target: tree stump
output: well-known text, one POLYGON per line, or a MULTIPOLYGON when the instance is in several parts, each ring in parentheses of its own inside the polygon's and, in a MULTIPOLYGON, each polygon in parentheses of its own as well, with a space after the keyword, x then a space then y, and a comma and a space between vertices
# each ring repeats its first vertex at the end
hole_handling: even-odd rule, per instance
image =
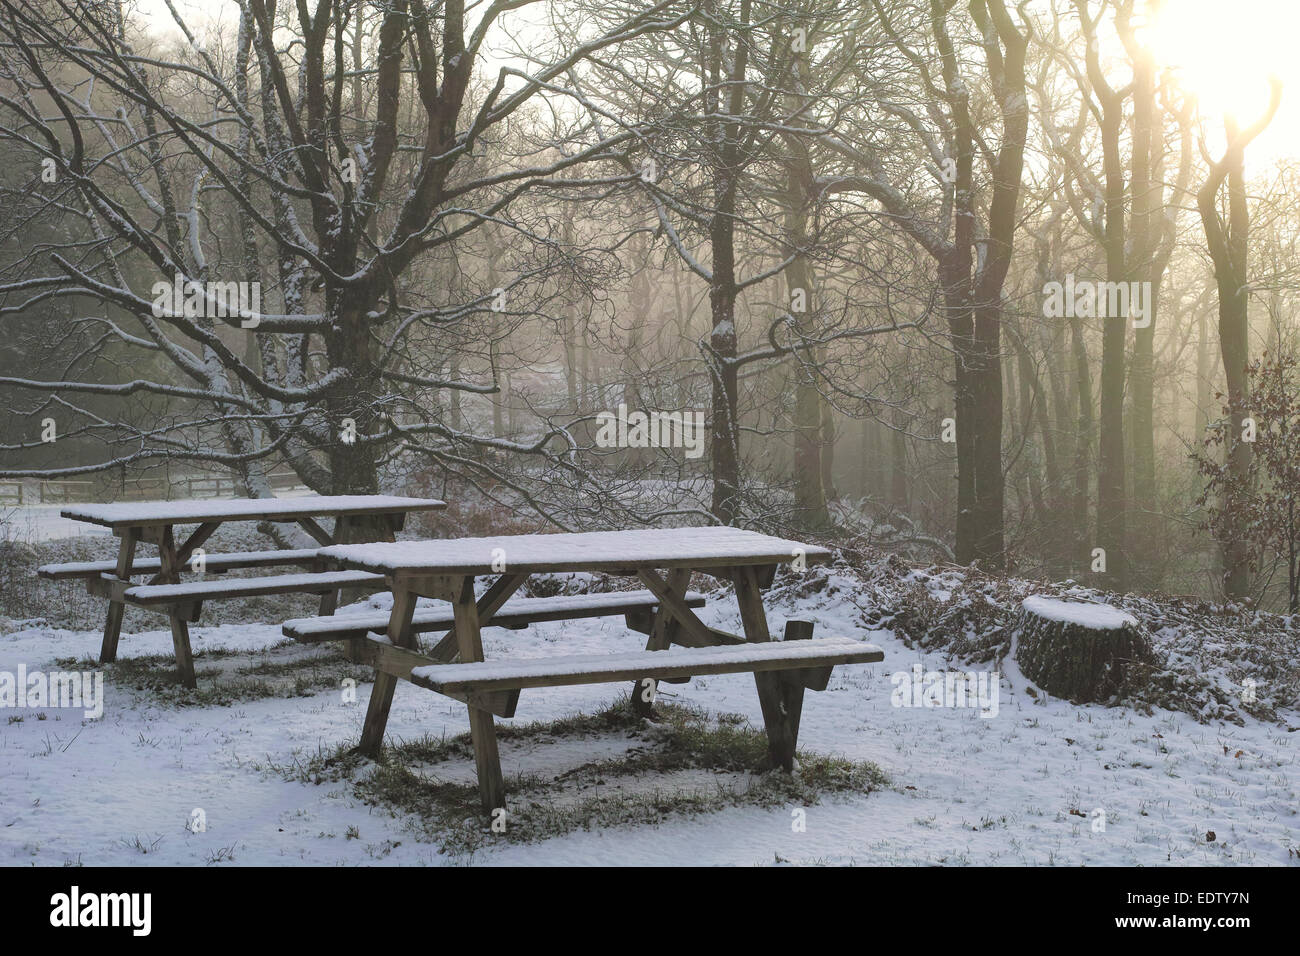
POLYGON ((1154 661, 1149 643, 1133 616, 1115 607, 1037 596, 1023 600, 1016 622, 1018 639, 1015 656, 1024 675, 1050 694, 1078 703, 1104 702, 1126 694, 1140 681, 1141 672, 1154 661))

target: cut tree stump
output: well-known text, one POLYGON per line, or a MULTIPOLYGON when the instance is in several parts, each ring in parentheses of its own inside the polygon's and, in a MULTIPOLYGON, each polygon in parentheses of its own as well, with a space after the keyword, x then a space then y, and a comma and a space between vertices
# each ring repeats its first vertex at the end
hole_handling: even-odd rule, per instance
POLYGON ((1153 658, 1149 643, 1133 616, 1115 607, 1037 596, 1023 600, 1016 622, 1018 637, 1015 656, 1024 675, 1045 691, 1076 703, 1106 702, 1131 690, 1153 658))

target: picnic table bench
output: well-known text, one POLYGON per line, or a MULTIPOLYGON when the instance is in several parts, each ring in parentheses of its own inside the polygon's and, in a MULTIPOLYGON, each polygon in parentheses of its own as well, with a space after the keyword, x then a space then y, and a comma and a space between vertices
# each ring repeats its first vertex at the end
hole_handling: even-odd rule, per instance
POLYGON ((394 598, 388 618, 347 615, 287 622, 284 633, 301 640, 346 640, 356 642, 377 671, 358 750, 369 757, 379 754, 397 680, 404 680, 467 704, 482 806, 489 813, 504 806, 504 789, 493 716, 513 717, 523 688, 632 680, 632 707, 649 715, 659 681, 681 682, 701 674, 753 672, 768 739, 769 765, 792 770, 805 689, 825 690, 834 665, 882 661, 881 649, 849 638, 813 639, 811 622, 787 621, 783 641, 772 641, 761 597, 781 563, 818 563, 831 557, 828 550, 736 528, 713 527, 493 537, 328 546, 319 552, 341 568, 383 575, 394 598), (645 651, 485 662, 480 628, 595 615, 624 612, 629 624, 650 634, 645 651), (639 579, 644 591, 557 598, 510 599, 532 574, 591 570, 639 579), (734 583, 744 637, 705 625, 694 612, 703 598, 686 590, 694 571, 734 583), (419 630, 449 630, 431 653, 420 653, 414 636, 419 630), (476 600, 475 578, 496 574, 495 582, 476 600), (446 608, 416 609, 420 596, 445 601, 446 608))
POLYGON ((196 686, 188 625, 197 620, 204 601, 274 594, 305 593, 322 595, 320 613, 333 613, 342 588, 383 587, 383 575, 361 571, 330 569, 317 548, 258 551, 208 555, 199 549, 224 522, 250 521, 297 524, 322 546, 343 542, 362 522, 379 523, 379 536, 391 542, 403 527, 407 513, 442 509, 446 504, 440 500, 375 495, 369 496, 314 496, 227 500, 131 502, 72 506, 61 511, 63 517, 109 528, 120 540, 118 559, 45 565, 37 569, 40 576, 54 580, 84 579, 90 592, 109 600, 100 656, 102 664, 115 660, 124 610, 127 603, 160 611, 169 617, 180 680, 187 688, 196 686), (300 566, 304 572, 227 580, 180 580, 186 569, 199 574, 222 574, 233 569, 300 566), (137 557, 136 548, 142 542, 157 547, 156 557, 137 557), (198 525, 188 537, 177 544, 176 526, 198 525), (326 531, 319 520, 334 518, 333 531, 326 531), (131 578, 148 575, 146 583, 133 583, 131 578))

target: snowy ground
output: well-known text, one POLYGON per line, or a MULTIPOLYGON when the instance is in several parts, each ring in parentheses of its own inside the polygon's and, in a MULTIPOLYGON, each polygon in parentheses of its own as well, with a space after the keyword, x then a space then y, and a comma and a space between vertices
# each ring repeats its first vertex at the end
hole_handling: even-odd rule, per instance
POLYGON ((111 536, 111 529, 91 525, 61 517, 61 511, 68 506, 60 504, 44 505, 26 505, 19 507, 0 507, 0 530, 12 540, 28 543, 83 536, 111 536))
MULTIPOLYGON (((984 719, 975 709, 893 707, 891 674, 921 665, 942 671, 946 662, 908 649, 888 631, 868 633, 858 623, 858 610, 841 597, 768 609, 774 631, 793 615, 815 619, 819 633, 862 636, 885 649, 884 664, 838 668, 828 691, 805 698, 800 745, 877 763, 890 776, 889 788, 861 797, 831 797, 806 809, 806 830, 793 831, 794 806, 669 817, 658 825, 582 831, 536 844, 493 846, 474 857, 477 864, 770 864, 774 862, 885 864, 1300 864, 1299 715, 1289 711, 1283 724, 1201 725, 1184 715, 1077 706, 1029 695, 1018 671, 1001 675, 998 716, 984 719), (1098 809, 1105 812, 1104 832, 1093 830, 1098 809)), ((415 840, 401 820, 355 801, 346 784, 300 785, 269 769, 358 738, 370 685, 349 705, 337 691, 217 707, 169 707, 132 689, 109 684, 104 718, 84 721, 78 712, 0 712, 0 864, 118 864, 304 864, 444 863, 435 846, 415 840), (185 826, 194 807, 205 811, 206 832, 192 833, 185 826)), ((597 653, 641 648, 645 637, 626 631, 621 618, 542 624, 525 631, 485 630, 486 656, 597 653)), ((47 666, 55 658, 97 653, 98 633, 54 631, 39 625, 0 636, 0 672, 47 666)), ((464 707, 404 683, 398 688, 389 725, 390 738, 466 731, 464 707)), ((730 674, 666 688, 668 693, 716 712, 740 712, 762 726, 751 676, 730 674)), ((516 721, 529 722, 596 710, 625 688, 605 685, 524 691, 516 721)), ((562 771, 621 745, 597 738, 521 751, 502 745, 503 769, 562 771)), ((260 649, 281 641, 278 625, 225 625, 194 630, 196 648, 260 649)), ((122 635, 121 656, 170 653, 170 636, 162 631, 122 635)), ((741 628, 733 601, 724 595, 700 613, 708 623, 733 631, 741 628)), ((447 767, 448 776, 469 776, 469 767, 447 767)))
MULTIPOLYGON (((66 509, 78 507, 75 503, 0 505, 0 535, 15 541, 28 543, 86 536, 111 536, 112 531, 108 528, 62 517, 61 512, 66 509)), ((303 497, 311 493, 303 489, 294 488, 276 491, 276 497, 285 498, 303 497)), ((200 499, 205 502, 237 499, 225 497, 200 499)), ((30 498, 35 494, 30 482, 27 494, 30 498)))

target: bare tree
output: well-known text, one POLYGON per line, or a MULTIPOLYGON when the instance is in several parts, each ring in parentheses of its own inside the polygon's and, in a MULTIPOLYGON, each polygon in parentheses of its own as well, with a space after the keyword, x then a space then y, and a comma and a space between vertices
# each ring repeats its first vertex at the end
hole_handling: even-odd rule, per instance
POLYGON ((865 192, 882 205, 883 218, 922 246, 935 259, 954 359, 957 466, 956 556, 961 564, 976 560, 993 569, 1004 566, 1004 481, 1001 450, 1003 411, 1001 332, 1002 290, 1012 256, 1028 123, 1024 61, 1031 31, 1027 21, 1018 28, 1003 0, 977 0, 969 5, 969 22, 957 17, 953 0, 935 0, 924 12, 909 4, 896 5, 913 18, 905 24, 879 0, 872 0, 878 22, 905 63, 919 75, 919 84, 880 96, 880 111, 900 121, 899 137, 914 137, 912 148, 890 144, 903 170, 888 168, 884 142, 834 140, 834 145, 853 166, 832 188, 865 192), (973 29, 972 41, 983 54, 984 75, 1002 130, 996 149, 989 145, 989 128, 972 104, 974 76, 965 50, 959 47, 956 31, 973 29), (916 157, 922 158, 934 191, 923 204, 910 197, 919 187, 912 177, 916 157), (976 154, 982 159, 987 178, 976 180, 976 154))
POLYGON ((21 319, 41 303, 65 299, 113 314, 79 314, 74 321, 101 329, 96 349, 114 343, 142 356, 166 358, 168 376, 123 381, 3 379, 12 387, 55 398, 78 432, 98 432, 109 455, 96 462, 41 471, 66 475, 165 458, 210 463, 238 470, 249 494, 268 493, 257 467, 273 456, 289 462, 311 488, 325 492, 374 492, 380 467, 401 449, 453 466, 474 467, 468 450, 549 456, 562 468, 568 448, 563 430, 548 429, 520 443, 451 426, 437 411, 439 394, 488 395, 500 388, 492 367, 478 382, 442 375, 415 344, 452 330, 463 342, 482 338, 481 319, 534 314, 545 277, 573 264, 544 219, 532 224, 514 215, 521 198, 538 190, 575 196, 590 186, 583 171, 623 150, 635 136, 629 129, 594 138, 589 127, 516 161, 472 162, 480 144, 503 140, 539 98, 565 96, 559 85, 577 64, 629 40, 680 23, 688 6, 674 0, 638 7, 529 71, 503 66, 489 83, 476 85, 474 69, 487 36, 504 14, 529 4, 520 0, 493 0, 470 19, 464 0, 396 0, 384 4, 331 0, 278 10, 274 0, 241 0, 233 52, 208 44, 172 9, 186 42, 168 54, 124 19, 116 5, 88 0, 5 0, 0 25, 0 138, 33 170, 22 218, 55 223, 65 241, 2 265, 0 317, 21 319), (511 275, 494 288, 466 287, 456 300, 417 281, 425 263, 463 249, 490 224, 511 248, 511 275), (143 289, 155 282, 202 290, 215 281, 238 281, 276 291, 279 309, 241 307, 216 317, 159 306, 143 289), (86 397, 159 394, 189 412, 147 427, 101 419, 86 397), (53 169, 51 184, 38 180, 42 168, 53 169))
MULTIPOLYGON (((1246 434, 1250 403, 1247 369, 1250 360, 1248 315, 1249 295, 1249 242, 1250 212, 1247 199, 1244 159, 1245 149, 1271 122, 1281 102, 1281 82, 1275 78, 1270 80, 1270 103, 1265 113, 1244 130, 1230 114, 1224 117, 1226 148, 1221 159, 1212 160, 1202 140, 1202 155, 1209 168, 1207 177, 1197 192, 1197 204, 1214 270, 1218 296, 1218 329, 1221 354, 1227 385, 1229 421, 1227 449, 1228 470, 1244 495, 1251 482, 1251 443, 1246 434), (1226 182, 1226 198, 1220 198, 1226 182), (1220 206, 1226 204, 1226 217, 1220 206)), ((1245 529, 1228 527, 1220 535, 1225 557, 1224 589, 1228 597, 1239 600, 1250 595, 1249 553, 1245 529)))

